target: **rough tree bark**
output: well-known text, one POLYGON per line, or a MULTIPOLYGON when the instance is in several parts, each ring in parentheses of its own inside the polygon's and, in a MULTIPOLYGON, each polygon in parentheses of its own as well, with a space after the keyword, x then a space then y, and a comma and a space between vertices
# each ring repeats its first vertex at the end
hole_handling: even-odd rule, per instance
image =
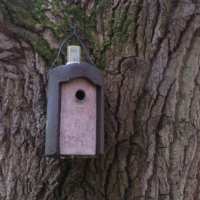
MULTIPOLYGON (((49 1, 41 0, 0 0, 0 200, 133 200, 200 200, 200 194, 200 49, 200 0, 168 0, 164 1, 154 0, 104 0, 100 1, 82 0, 63 1, 53 0, 49 1), (60 42, 65 36, 70 34, 69 25, 72 21, 78 26, 79 35, 89 50, 94 62, 104 71, 105 81, 105 154, 101 157, 82 159, 78 158, 61 160, 44 158, 44 143, 46 112, 46 97, 47 71, 54 58, 60 42)), ((64 62, 63 55, 56 65, 64 62)))

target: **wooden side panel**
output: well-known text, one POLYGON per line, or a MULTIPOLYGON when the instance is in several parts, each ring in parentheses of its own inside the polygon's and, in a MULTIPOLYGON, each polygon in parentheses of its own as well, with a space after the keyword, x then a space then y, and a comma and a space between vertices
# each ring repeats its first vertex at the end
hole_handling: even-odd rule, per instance
POLYGON ((60 126, 60 155, 95 155, 96 153, 96 109, 96 87, 85 79, 80 78, 74 80, 67 83, 63 83, 61 86, 61 103, 60 126), (85 94, 84 98, 81 100, 76 97, 78 91, 84 92, 85 94))

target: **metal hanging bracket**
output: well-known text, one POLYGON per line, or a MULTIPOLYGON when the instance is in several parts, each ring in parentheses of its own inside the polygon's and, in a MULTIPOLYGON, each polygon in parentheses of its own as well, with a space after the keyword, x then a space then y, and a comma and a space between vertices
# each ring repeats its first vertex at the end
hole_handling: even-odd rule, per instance
POLYGON ((75 62, 79 63, 80 61, 81 52, 81 48, 83 49, 83 53, 85 54, 87 62, 91 64, 95 64, 94 63, 91 58, 87 48, 81 39, 77 32, 77 30, 76 25, 70 25, 69 23, 71 34, 65 38, 64 39, 61 43, 59 47, 58 52, 56 56, 56 57, 52 63, 51 67, 52 69, 55 65, 59 57, 64 46, 68 46, 67 60, 67 64, 69 64, 71 62, 75 62), (69 45, 69 41, 74 38, 79 42, 80 46, 76 45, 69 45))

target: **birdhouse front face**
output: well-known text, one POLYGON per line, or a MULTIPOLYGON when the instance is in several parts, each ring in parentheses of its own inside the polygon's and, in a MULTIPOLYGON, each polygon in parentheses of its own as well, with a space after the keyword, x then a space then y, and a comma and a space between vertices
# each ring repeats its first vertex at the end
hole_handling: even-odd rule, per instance
POLYGON ((97 107, 97 103, 96 86, 87 80, 83 78, 78 78, 65 83, 61 83, 61 96, 60 119, 60 155, 96 155, 96 135, 97 107))
POLYGON ((86 63, 82 64, 69 64, 65 66, 59 66, 49 71, 48 78, 48 91, 47 118, 45 144, 45 152, 46 156, 55 156, 76 155, 86 155, 84 156, 102 154, 104 149, 103 118, 104 113, 103 90, 103 77, 100 71, 93 66, 86 63))

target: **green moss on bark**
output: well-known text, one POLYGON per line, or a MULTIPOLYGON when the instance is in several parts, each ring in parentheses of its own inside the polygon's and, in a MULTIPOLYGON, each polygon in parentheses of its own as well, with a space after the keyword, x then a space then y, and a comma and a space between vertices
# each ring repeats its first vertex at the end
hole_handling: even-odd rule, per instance
MULTIPOLYGON (((27 0, 20 0, 16 1, 12 0, 8 2, 3 0, 0 0, 3 2, 0 8, 0 10, 9 21, 17 27, 16 34, 21 38, 25 40, 31 44, 36 52, 44 58, 48 65, 51 63, 56 54, 57 49, 51 49, 47 41, 44 39, 42 34, 45 29, 50 29, 58 41, 62 41, 66 36, 71 34, 72 30, 70 25, 76 25, 78 34, 80 38, 87 47, 94 52, 100 52, 101 45, 97 44, 96 31, 96 13, 100 12, 101 9, 104 9, 107 1, 99 2, 97 7, 96 5, 92 12, 88 15, 85 11, 80 4, 63 5, 60 1, 54 0, 51 2, 50 9, 53 16, 58 17, 59 20, 55 22, 47 17, 45 13, 45 8, 47 1, 42 0, 30 1, 30 4, 27 4, 27 0)), ((103 54, 96 57, 100 67, 104 66, 105 56, 103 54)), ((73 44, 78 42, 72 39, 73 44)))
POLYGON ((55 50, 51 49, 47 41, 41 38, 38 38, 38 39, 32 42, 32 46, 33 45, 35 51, 41 56, 42 56, 47 63, 49 65, 50 65, 52 61, 54 56, 55 56, 55 50))

